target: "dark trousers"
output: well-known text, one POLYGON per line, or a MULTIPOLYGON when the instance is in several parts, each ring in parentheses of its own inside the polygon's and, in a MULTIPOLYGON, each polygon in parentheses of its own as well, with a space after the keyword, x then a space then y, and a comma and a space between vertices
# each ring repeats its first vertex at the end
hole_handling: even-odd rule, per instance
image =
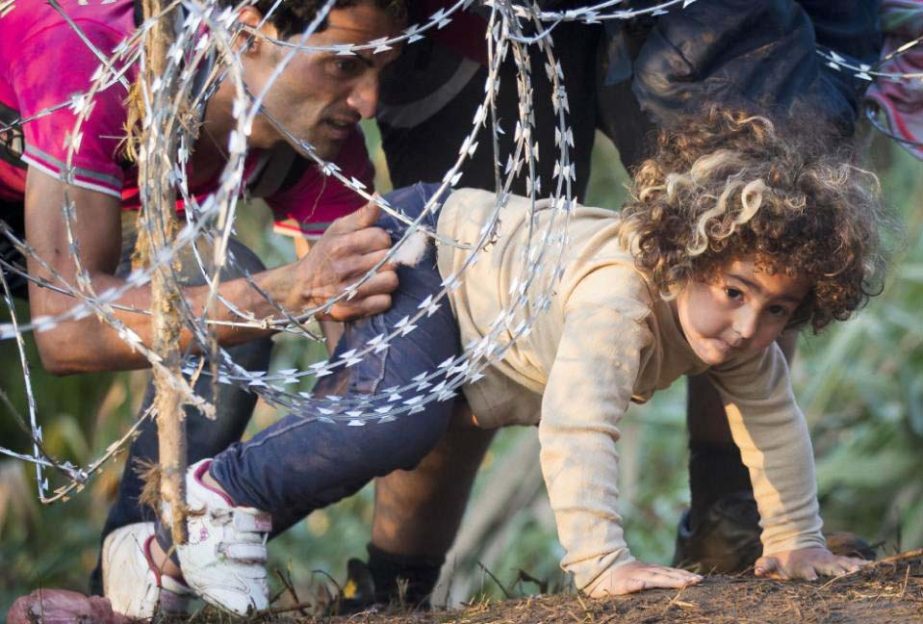
MULTIPOLYGON (((24 272, 26 268, 26 263, 24 258, 15 247, 8 237, 0 234, 0 259, 2 263, 0 268, 13 296, 23 299, 28 299, 27 279, 15 270, 11 270, 7 265, 11 265, 20 271, 24 272)), ((0 217, 18 238, 23 239, 25 235, 24 218, 24 205, 20 202, 10 202, 0 200, 0 217)))

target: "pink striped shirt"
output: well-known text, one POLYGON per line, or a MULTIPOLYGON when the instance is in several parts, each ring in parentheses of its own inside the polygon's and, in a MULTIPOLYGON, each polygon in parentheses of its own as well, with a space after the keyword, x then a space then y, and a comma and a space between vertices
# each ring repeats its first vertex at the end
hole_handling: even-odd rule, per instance
MULTIPOLYGON (((119 59, 115 68, 125 68, 124 81, 112 80, 93 97, 91 112, 76 130, 75 96, 87 93, 101 64, 96 52, 107 57, 135 31, 133 1, 59 0, 62 8, 86 38, 85 42, 59 12, 42 0, 15 0, 0 4, 0 199, 13 203, 23 201, 27 167, 33 167, 65 181, 69 170, 74 185, 121 198, 124 209, 138 208, 137 172, 119 152, 125 134, 127 85, 137 77, 137 67, 119 59)), ((332 220, 359 208, 365 201, 334 178, 328 178, 311 164, 294 184, 265 198, 273 210, 278 231, 293 235, 319 236, 332 220)), ((371 188, 374 172, 358 127, 336 160, 347 178, 354 177, 371 188)), ((252 149, 245 168, 248 179, 258 170, 266 154, 252 149)), ((213 191, 218 180, 212 180, 190 190, 200 198, 213 191)))

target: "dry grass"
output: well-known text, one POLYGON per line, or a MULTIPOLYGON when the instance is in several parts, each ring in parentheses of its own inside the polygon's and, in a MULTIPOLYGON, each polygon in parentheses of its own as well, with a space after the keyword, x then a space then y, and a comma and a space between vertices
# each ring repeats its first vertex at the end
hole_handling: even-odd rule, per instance
POLYGON ((173 624, 181 622, 208 624, 233 621, 311 624, 529 624, 559 622, 581 624, 651 624, 661 622, 680 624, 804 623, 829 624, 875 623, 916 624, 923 621, 923 549, 880 560, 855 574, 817 582, 781 582, 757 579, 749 575, 709 577, 702 585, 681 590, 656 590, 604 600, 591 600, 575 595, 536 596, 514 600, 477 602, 459 610, 410 613, 394 612, 367 612, 350 616, 330 617, 307 617, 296 614, 304 605, 277 606, 268 613, 240 621, 207 609, 186 620, 161 620, 173 624))

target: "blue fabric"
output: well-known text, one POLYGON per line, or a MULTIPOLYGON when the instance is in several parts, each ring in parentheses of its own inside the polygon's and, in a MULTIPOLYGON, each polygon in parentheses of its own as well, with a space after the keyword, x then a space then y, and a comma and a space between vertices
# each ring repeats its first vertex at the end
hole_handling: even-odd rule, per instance
MULTIPOLYGON (((290 414, 245 443, 234 445, 214 459, 210 472, 238 505, 254 507, 272 513, 274 533, 280 532, 315 509, 322 508, 358 491, 373 478, 385 475, 396 469, 411 469, 430 451, 446 430, 454 401, 431 401, 420 412, 400 415, 396 420, 383 423, 373 421, 359 427, 313 419, 316 413, 290 414)), ((361 362, 349 368, 338 367, 333 375, 322 377, 314 389, 315 395, 334 395, 357 398, 409 383, 417 375, 434 369, 443 361, 460 353, 458 325, 446 300, 432 316, 421 318, 412 333, 392 340, 386 350, 365 356, 361 362)), ((403 317, 417 313, 419 303, 443 288, 436 264, 435 247, 431 243, 419 265, 397 269, 400 285, 393 297, 392 307, 384 313, 347 324, 331 361, 335 361, 347 350, 364 348, 373 337, 390 331, 403 317)), ((416 217, 437 186, 420 184, 391 192, 385 199, 409 217, 416 217)), ((377 223, 395 236, 404 230, 404 225, 386 214, 377 223)), ((387 403, 387 394, 370 401, 371 409, 387 403)), ((435 229, 435 219, 431 217, 425 223, 435 229)))

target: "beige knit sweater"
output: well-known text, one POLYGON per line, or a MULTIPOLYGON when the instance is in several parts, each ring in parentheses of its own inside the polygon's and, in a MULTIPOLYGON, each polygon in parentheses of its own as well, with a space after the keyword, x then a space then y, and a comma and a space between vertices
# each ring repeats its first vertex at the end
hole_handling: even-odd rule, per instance
MULTIPOLYGON (((586 588, 611 567, 633 560, 624 539, 618 507, 618 424, 630 401, 642 403, 683 375, 708 372, 726 403, 732 433, 750 473, 761 517, 764 554, 824 544, 818 511, 812 449, 806 424, 793 396, 785 359, 776 345, 753 358, 734 360, 710 369, 698 359, 685 340, 669 303, 662 300, 616 239, 617 214, 603 209, 577 206, 569 222, 565 270, 551 300, 550 308, 536 319, 531 334, 518 340, 477 382, 465 385, 464 392, 481 427, 491 428, 515 424, 538 424, 541 447, 540 462, 564 551, 563 569, 574 574, 578 588, 586 588)), ((466 273, 450 298, 460 328, 462 345, 471 345, 489 332, 491 325, 511 301, 510 285, 522 274, 530 211, 528 199, 514 197, 502 212, 497 240, 466 273)), ((474 243, 496 202, 493 194, 465 188, 450 195, 439 218, 438 231, 447 238, 474 243)), ((438 245, 438 267, 444 279, 456 274, 470 252, 445 244, 438 245)), ((539 231, 550 215, 548 200, 538 203, 533 229, 539 231)))

